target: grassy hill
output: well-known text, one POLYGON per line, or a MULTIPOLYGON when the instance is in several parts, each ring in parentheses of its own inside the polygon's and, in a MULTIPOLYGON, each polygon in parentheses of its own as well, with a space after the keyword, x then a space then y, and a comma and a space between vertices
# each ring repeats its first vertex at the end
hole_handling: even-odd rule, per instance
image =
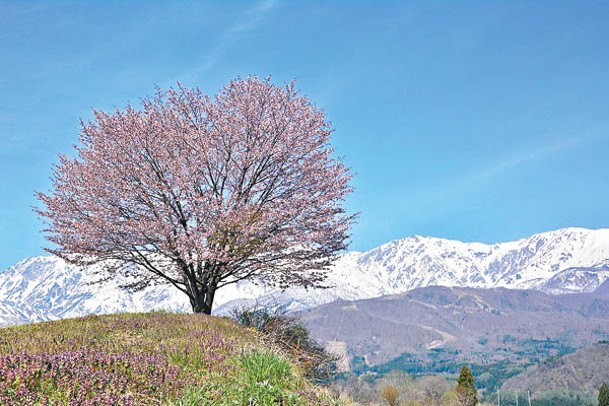
POLYGON ((141 405, 269 405, 273 404, 296 405, 315 405, 332 404, 324 391, 310 384, 303 376, 301 369, 289 359, 264 345, 256 331, 242 327, 228 319, 207 316, 161 313, 96 316, 19 326, 0 329, 0 405, 88 405, 92 404, 141 405))

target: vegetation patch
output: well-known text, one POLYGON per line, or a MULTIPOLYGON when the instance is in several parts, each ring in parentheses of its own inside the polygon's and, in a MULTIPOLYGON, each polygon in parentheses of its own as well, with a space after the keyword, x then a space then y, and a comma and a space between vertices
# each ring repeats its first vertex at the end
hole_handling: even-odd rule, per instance
POLYGON ((265 347, 257 332, 239 326, 231 320, 203 315, 184 315, 156 312, 157 313, 95 316, 0 329, 0 405, 77 405, 102 404, 131 405, 189 405, 212 404, 219 405, 236 404, 265 405, 278 404, 291 405, 330 404, 330 398, 326 393, 308 383, 292 360, 265 347))

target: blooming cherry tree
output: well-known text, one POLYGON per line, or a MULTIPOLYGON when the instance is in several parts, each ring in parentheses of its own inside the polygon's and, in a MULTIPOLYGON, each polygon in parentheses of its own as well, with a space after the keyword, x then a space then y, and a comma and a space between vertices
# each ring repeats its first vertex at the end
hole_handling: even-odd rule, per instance
POLYGON ((293 83, 281 87, 255 77, 231 81, 216 97, 208 97, 199 90, 182 87, 158 92, 155 97, 143 101, 141 110, 130 107, 110 113, 95 111, 95 120, 83 124, 75 159, 62 155, 54 170, 52 191, 38 194, 44 206, 38 212, 48 222, 47 237, 56 247, 47 250, 70 262, 82 265, 101 262, 112 272, 131 272, 138 277, 131 287, 137 290, 164 279, 188 296, 194 312, 211 313, 216 289, 247 278, 282 287, 297 285, 308 287, 319 286, 334 255, 346 247, 353 216, 346 214, 341 202, 351 192, 349 170, 333 156, 329 141, 332 130, 323 112, 295 90, 293 83))

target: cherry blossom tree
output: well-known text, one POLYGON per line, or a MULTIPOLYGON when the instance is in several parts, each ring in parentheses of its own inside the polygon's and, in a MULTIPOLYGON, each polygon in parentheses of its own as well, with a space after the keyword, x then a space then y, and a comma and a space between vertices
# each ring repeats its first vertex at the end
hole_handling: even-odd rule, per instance
POLYGON ((101 263, 111 272, 133 272, 137 277, 132 289, 140 289, 163 280, 170 283, 188 296, 194 312, 210 314, 217 289, 248 278, 276 286, 320 287, 332 258, 348 244, 348 231, 354 219, 341 205, 351 190, 349 169, 334 157, 329 143, 332 130, 323 112, 295 90, 294 83, 278 86, 256 77, 231 81, 217 96, 208 97, 199 90, 178 86, 143 101, 141 110, 130 107, 110 113, 94 111, 94 120, 83 124, 74 159, 63 154, 55 167, 51 192, 38 195, 44 206, 37 211, 47 224, 47 238, 56 246, 47 250, 70 262, 81 265, 101 263))

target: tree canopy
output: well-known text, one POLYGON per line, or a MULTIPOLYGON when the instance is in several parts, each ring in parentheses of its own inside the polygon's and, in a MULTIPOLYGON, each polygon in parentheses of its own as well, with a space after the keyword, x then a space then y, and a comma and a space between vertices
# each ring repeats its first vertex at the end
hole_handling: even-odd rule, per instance
POLYGON ((47 237, 54 245, 49 251, 73 263, 84 265, 97 262, 108 264, 107 269, 118 273, 116 265, 134 264, 146 271, 131 287, 139 289, 160 280, 168 281, 188 296, 194 312, 210 313, 216 289, 250 277, 282 287, 296 285, 311 287, 320 285, 334 255, 347 247, 349 229, 355 217, 345 212, 342 203, 351 190, 349 183, 351 176, 347 167, 334 157, 329 143, 332 130, 322 110, 296 91, 294 82, 281 87, 255 77, 231 81, 217 96, 209 97, 196 88, 177 87, 166 91, 158 90, 155 97, 143 100, 141 110, 131 106, 108 113, 94 110, 94 120, 83 123, 75 158, 62 155, 54 170, 52 191, 38 194, 44 206, 37 211, 48 222, 47 237))

